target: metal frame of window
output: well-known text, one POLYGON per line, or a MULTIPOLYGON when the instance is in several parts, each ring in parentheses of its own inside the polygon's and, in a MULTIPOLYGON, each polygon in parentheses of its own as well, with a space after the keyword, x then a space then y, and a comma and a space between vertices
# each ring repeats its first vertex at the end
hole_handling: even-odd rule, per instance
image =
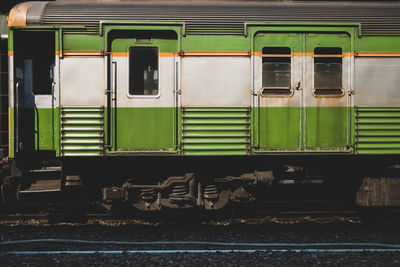
MULTIPOLYGON (((292 56, 292 52, 290 47, 269 47, 267 48, 272 48, 272 50, 279 49, 279 48, 288 49, 289 53, 282 53, 264 54, 264 49, 268 47, 264 47, 263 50, 262 59, 267 58, 290 58, 290 80, 289 87, 278 87, 274 86, 266 87, 262 86, 261 96, 266 97, 289 97, 293 95, 292 84, 293 69, 292 67, 293 63, 292 56)), ((262 68, 261 66, 262 76, 262 84, 263 82, 263 66, 264 62, 262 62, 262 68)))

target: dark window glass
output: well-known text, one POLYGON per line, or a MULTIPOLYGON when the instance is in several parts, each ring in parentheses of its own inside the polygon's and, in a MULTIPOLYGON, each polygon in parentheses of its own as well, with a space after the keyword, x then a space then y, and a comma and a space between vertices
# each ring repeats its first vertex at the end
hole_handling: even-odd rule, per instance
POLYGON ((290 48, 286 47, 263 47, 263 54, 270 55, 262 58, 262 85, 263 89, 262 94, 264 95, 268 94, 279 95, 291 94, 291 58, 290 56, 291 52, 290 48))
POLYGON ((134 95, 158 95, 158 82, 159 78, 158 67, 158 49, 153 47, 131 47, 129 51, 129 94, 134 95))
POLYGON ((317 55, 342 55, 342 48, 338 47, 317 47, 316 49, 315 47, 314 54, 317 55))
POLYGON ((290 55, 291 53, 291 51, 289 47, 264 47, 262 51, 262 54, 268 54, 285 55, 290 55))
POLYGON ((48 95, 52 93, 52 84, 53 80, 50 74, 55 64, 55 33, 48 31, 16 31, 14 38, 15 38, 14 42, 15 60, 16 72, 22 72, 19 78, 22 79, 29 76, 30 78, 29 85, 27 81, 24 81, 26 87, 32 93, 36 95, 48 95), (26 68, 26 64, 29 60, 29 68, 26 68))
POLYGON ((315 94, 320 95, 329 95, 333 94, 340 95, 343 93, 342 88, 342 49, 333 47, 321 47, 319 48, 315 48, 314 53, 317 57, 314 57, 314 82, 315 94), (337 55, 337 57, 334 56, 337 55))

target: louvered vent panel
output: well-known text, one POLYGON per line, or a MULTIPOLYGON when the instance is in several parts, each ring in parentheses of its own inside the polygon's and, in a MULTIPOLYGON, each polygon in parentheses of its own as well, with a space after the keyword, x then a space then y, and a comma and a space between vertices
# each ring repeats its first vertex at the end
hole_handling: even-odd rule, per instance
POLYGON ((250 108, 199 108, 185 107, 182 112, 183 153, 187 155, 247 155, 250 151, 250 108))
POLYGON ((371 108, 356 108, 356 146, 358 154, 396 154, 400 153, 400 108, 384 108, 375 107, 371 108))
POLYGON ((62 156, 99 156, 103 155, 104 139, 104 112, 102 107, 89 108, 61 107, 61 146, 62 156))

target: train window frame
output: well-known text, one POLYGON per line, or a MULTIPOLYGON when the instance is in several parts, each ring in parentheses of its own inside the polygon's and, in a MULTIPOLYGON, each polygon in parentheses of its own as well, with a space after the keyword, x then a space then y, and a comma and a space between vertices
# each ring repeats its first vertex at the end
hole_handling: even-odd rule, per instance
POLYGON ((315 98, 321 97, 343 97, 345 93, 343 82, 343 47, 325 47, 319 46, 314 48, 313 54, 312 67, 312 76, 313 74, 312 83, 312 93, 315 98), (327 62, 331 61, 333 64, 336 59, 340 59, 340 63, 341 69, 340 76, 341 84, 340 88, 316 88, 315 82, 316 80, 316 68, 315 70, 316 61, 320 61, 323 62, 324 60, 327 62))
MULTIPOLYGON (((272 47, 266 46, 263 47, 261 57, 262 57, 261 68, 261 91, 260 95, 263 97, 289 97, 293 96, 294 92, 293 87, 293 56, 292 48, 287 46, 272 47), (290 59, 286 61, 290 66, 290 71, 289 86, 287 87, 267 86, 263 86, 263 71, 264 59, 268 59, 279 58, 280 61, 285 62, 284 58, 285 59, 290 59)), ((272 62, 274 61, 269 61, 272 62)))
POLYGON ((126 50, 128 55, 126 65, 127 63, 127 96, 132 99, 155 99, 160 98, 161 94, 160 83, 161 79, 160 62, 160 47, 156 45, 129 45, 126 50), (130 51, 135 48, 153 48, 157 49, 157 65, 158 75, 157 94, 151 95, 130 94, 132 93, 130 91, 131 87, 131 55, 130 51))

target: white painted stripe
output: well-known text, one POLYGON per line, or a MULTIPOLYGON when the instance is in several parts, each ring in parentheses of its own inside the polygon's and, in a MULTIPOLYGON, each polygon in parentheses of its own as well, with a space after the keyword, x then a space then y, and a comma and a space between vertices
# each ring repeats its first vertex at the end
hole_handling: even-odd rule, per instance
POLYGON ((376 57, 355 58, 355 104, 358 106, 383 106, 400 107, 400 58, 376 57))
POLYGON ((105 89, 104 76, 105 76, 104 69, 105 59, 100 57, 89 57, 85 58, 75 57, 65 57, 60 60, 60 104, 63 106, 104 106, 104 99, 105 89))
POLYGON ((183 58, 182 67, 182 106, 205 106, 214 107, 225 106, 246 107, 251 105, 251 59, 247 56, 224 57, 218 56, 189 56, 183 58))

